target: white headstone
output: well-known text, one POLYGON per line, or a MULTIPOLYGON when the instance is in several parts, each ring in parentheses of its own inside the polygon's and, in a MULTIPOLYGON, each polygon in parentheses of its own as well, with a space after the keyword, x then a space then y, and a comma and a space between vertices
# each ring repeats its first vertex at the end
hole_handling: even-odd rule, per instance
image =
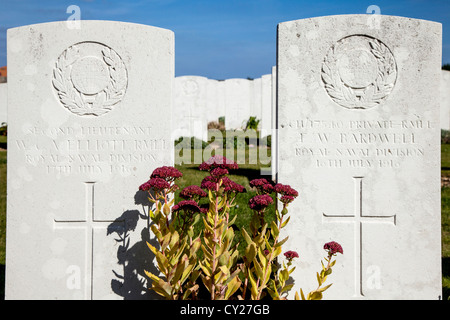
POLYGON ((257 129, 261 129, 262 107, 262 78, 255 78, 257 79, 249 80, 250 81, 251 81, 252 90, 251 97, 252 98, 250 108, 250 115, 254 117, 256 117, 256 119, 260 121, 257 129))
POLYGON ((441 88, 440 94, 441 100, 441 110, 440 108, 441 116, 441 129, 448 130, 450 130, 450 71, 446 70, 442 70, 441 73, 441 84, 440 88, 441 88))
POLYGON ((380 28, 368 24, 368 15, 344 15, 314 18, 281 23, 278 27, 278 60, 279 162, 278 182, 290 185, 299 192, 299 197, 289 206, 291 221, 284 233, 291 236, 285 247, 299 252, 300 257, 292 277, 296 280, 294 290, 312 291, 317 287, 316 272, 321 270, 320 260, 326 256, 323 244, 334 240, 342 245, 345 254, 337 256, 337 262, 326 284, 334 283, 323 295, 329 299, 439 299, 441 295, 441 255, 439 86, 441 74, 442 25, 434 22, 391 16, 380 16, 380 28))
POLYGON ((246 123, 250 116, 251 116, 252 106, 253 85, 251 80, 243 79, 228 79, 224 81, 225 92, 226 110, 225 121, 227 130, 245 128, 246 123))
POLYGON ((261 77, 261 83, 262 87, 261 94, 261 119, 260 128, 262 131, 262 136, 272 135, 271 128, 272 130, 272 75, 268 74, 261 77))
POLYGON ((82 21, 81 29, 69 29, 64 21, 25 26, 8 30, 8 92, 9 96, 7 236, 6 269, 6 299, 100 299, 145 298, 149 293, 143 272, 153 265, 146 245, 145 230, 149 221, 143 218, 143 204, 138 189, 156 167, 173 164, 173 146, 170 141, 171 127, 172 82, 174 77, 174 33, 168 30, 136 24, 107 21, 82 21))
POLYGON ((206 109, 205 113, 206 119, 208 123, 212 121, 217 122, 220 117, 225 117, 225 103, 223 85, 224 82, 212 79, 208 79, 206 86, 206 109))
POLYGON ((174 93, 174 104, 173 127, 175 131, 180 131, 180 136, 189 137, 195 137, 201 140, 206 140, 207 135, 206 131, 207 127, 206 113, 207 107, 207 84, 209 80, 207 78, 198 76, 183 76, 175 78, 174 93))
POLYGON ((6 124, 7 120, 7 83, 0 83, 0 125, 5 122, 6 124))
POLYGON ((268 74, 256 79, 230 79, 221 81, 198 76, 182 76, 175 78, 174 89, 174 115, 173 122, 176 132, 174 138, 176 139, 181 136, 194 136, 205 141, 207 124, 212 121, 217 122, 220 117, 225 117, 227 128, 231 130, 244 128, 247 120, 252 116, 260 120, 259 129, 263 131, 263 136, 270 134, 272 113, 271 109, 272 101, 272 75, 268 74))
POLYGON ((278 168, 278 150, 277 152, 278 145, 278 141, 277 134, 278 136, 277 117, 277 77, 276 66, 272 66, 272 97, 271 112, 272 116, 271 121, 272 126, 271 137, 271 160, 272 178, 275 182, 277 176, 278 168))

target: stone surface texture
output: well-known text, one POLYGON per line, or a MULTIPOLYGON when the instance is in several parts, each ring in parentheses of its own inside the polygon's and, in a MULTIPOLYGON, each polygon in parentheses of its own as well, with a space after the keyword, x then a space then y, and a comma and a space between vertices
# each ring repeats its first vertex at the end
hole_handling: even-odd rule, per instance
POLYGON ((393 16, 379 16, 379 28, 374 28, 368 21, 367 15, 340 15, 285 22, 278 25, 278 175, 278 182, 291 185, 300 195, 289 207, 291 220, 283 234, 290 237, 284 247, 288 250, 296 250, 301 258, 296 261, 296 269, 292 276, 295 280, 294 290, 309 292, 317 288, 316 272, 321 270, 320 260, 327 256, 322 246, 331 240, 342 244, 344 255, 337 254, 337 262, 326 284, 334 283, 324 294, 324 299, 439 299, 441 294, 440 138, 439 99, 439 86, 441 75, 441 47, 442 28, 440 23, 393 16))
POLYGON ((69 29, 64 21, 25 26, 8 30, 8 122, 8 178, 6 270, 6 299, 138 299, 151 298, 146 287, 144 269, 155 272, 146 243, 149 239, 148 222, 144 208, 148 205, 147 197, 137 190, 156 167, 173 164, 173 144, 171 140, 172 83, 174 78, 174 33, 168 30, 136 24, 105 21, 81 21, 81 29, 69 29))

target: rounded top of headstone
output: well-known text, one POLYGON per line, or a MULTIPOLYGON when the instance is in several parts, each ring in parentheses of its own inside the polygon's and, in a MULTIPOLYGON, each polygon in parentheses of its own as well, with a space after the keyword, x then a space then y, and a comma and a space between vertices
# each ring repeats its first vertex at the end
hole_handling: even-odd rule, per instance
POLYGON ((382 18, 380 19, 395 20, 399 20, 417 22, 430 24, 434 24, 442 26, 442 23, 439 22, 422 19, 413 18, 400 16, 380 14, 367 13, 363 14, 349 14, 331 15, 314 17, 281 22, 277 25, 280 27, 289 27, 290 24, 307 23, 312 22, 316 22, 320 20, 326 21, 339 20, 360 19, 367 22, 367 18, 375 16, 382 18))
MULTIPOLYGON (((100 28, 105 28, 105 26, 109 26, 106 28, 112 28, 116 27, 125 26, 129 27, 136 28, 146 29, 174 34, 172 30, 159 27, 142 24, 138 23, 118 21, 106 20, 80 20, 80 26, 79 30, 82 31, 83 28, 94 28, 98 26, 100 28)), ((71 25, 71 21, 55 21, 26 25, 7 29, 10 31, 24 29, 26 30, 31 28, 36 29, 45 28, 49 28, 66 27, 71 25)), ((108 29, 112 32, 115 31, 112 29, 108 29)))

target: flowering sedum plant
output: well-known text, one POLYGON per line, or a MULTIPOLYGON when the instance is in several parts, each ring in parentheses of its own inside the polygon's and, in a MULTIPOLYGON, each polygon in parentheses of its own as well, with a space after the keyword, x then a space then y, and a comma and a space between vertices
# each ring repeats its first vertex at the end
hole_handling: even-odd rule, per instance
MULTIPOLYGON (((288 281, 291 274, 296 268, 292 266, 294 259, 299 257, 296 251, 285 251, 282 266, 277 260, 288 237, 280 239, 280 231, 289 223, 288 206, 298 196, 298 192, 289 186, 278 183, 274 185, 265 179, 257 179, 250 181, 250 186, 255 189, 257 194, 248 201, 253 213, 248 228, 241 228, 240 232, 245 241, 245 250, 239 251, 235 232, 238 228, 235 223, 237 215, 230 219, 230 209, 235 207, 237 194, 246 192, 244 187, 234 182, 227 176, 231 170, 237 170, 239 165, 221 156, 213 156, 199 166, 199 170, 210 173, 203 180, 200 186, 189 186, 180 191, 179 196, 184 199, 175 204, 174 193, 179 189, 175 182, 183 174, 174 167, 161 167, 154 170, 149 179, 138 188, 148 193, 149 201, 153 204, 149 212, 151 223, 151 230, 158 243, 158 248, 147 242, 148 246, 156 258, 159 274, 155 275, 146 270, 146 274, 152 281, 151 289, 168 300, 202 299, 223 300, 233 299, 246 300, 259 300, 266 297, 276 300, 285 300, 293 284, 288 281), (267 216, 274 204, 274 198, 279 202, 281 211, 275 208, 275 219, 271 219, 267 216), (204 207, 199 205, 199 201, 204 198, 208 199, 208 205, 204 207)), ((331 260, 338 253, 343 253, 342 247, 335 242, 329 242, 323 248, 328 252, 327 265, 317 276, 320 286, 305 297, 300 288, 301 298, 311 300, 322 298, 322 293, 331 285, 322 286, 336 261, 331 260)), ((299 293, 295 293, 295 299, 300 299, 299 293)))
MULTIPOLYGON (((336 262, 336 260, 332 261, 332 257, 339 253, 343 254, 343 250, 340 244, 336 242, 332 241, 325 244, 323 249, 328 252, 328 256, 324 258, 327 263, 326 268, 322 261, 322 269, 320 273, 317 273, 318 286, 316 290, 312 291, 308 294, 306 299, 302 290, 300 288, 301 300, 321 300, 323 296, 322 292, 328 289, 332 284, 327 285, 323 287, 323 284, 326 280, 328 275, 332 273, 332 268, 336 262)), ((296 291, 295 295, 295 299, 300 300, 298 293, 296 291)))

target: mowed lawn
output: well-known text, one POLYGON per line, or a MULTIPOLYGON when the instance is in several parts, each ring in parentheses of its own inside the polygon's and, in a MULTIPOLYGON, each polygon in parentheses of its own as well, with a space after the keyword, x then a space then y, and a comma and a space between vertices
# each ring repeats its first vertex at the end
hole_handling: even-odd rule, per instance
MULTIPOLYGON (((441 190, 441 205, 442 237, 442 257, 443 289, 443 299, 446 300, 450 298, 450 187, 443 187, 441 190)), ((443 144, 441 147, 441 175, 450 177, 450 144, 443 144)))
MULTIPOLYGON (((247 164, 240 164, 240 169, 231 173, 229 177, 236 182, 242 185, 247 189, 248 193, 239 194, 236 199, 237 206, 231 211, 231 216, 235 215, 239 210, 239 215, 237 221, 237 226, 242 227, 248 225, 252 213, 247 204, 249 199, 255 195, 249 185, 249 181, 256 178, 261 177, 261 163, 254 163, 248 164, 249 160, 255 159, 255 153, 256 149, 247 149, 245 153, 247 164)), ((442 260, 443 282, 443 299, 446 300, 450 298, 450 188, 445 186, 442 190, 442 260)), ((6 239, 6 155, 6 151, 0 151, 0 300, 4 294, 5 249, 6 239)), ((192 184, 200 185, 201 181, 208 173, 198 170, 198 164, 184 165, 186 164, 177 164, 176 167, 183 172, 183 176, 177 183, 181 189, 192 184)), ((450 176, 450 145, 442 145, 442 175, 450 176)), ((242 242, 240 238, 240 233, 237 231, 236 236, 238 241, 242 242)), ((177 195, 177 200, 181 199, 177 195)), ((272 218, 268 216, 268 221, 272 218)))
POLYGON ((0 300, 4 297, 5 269, 6 229, 6 161, 7 163, 6 156, 7 155, 6 151, 0 151, 0 300))

